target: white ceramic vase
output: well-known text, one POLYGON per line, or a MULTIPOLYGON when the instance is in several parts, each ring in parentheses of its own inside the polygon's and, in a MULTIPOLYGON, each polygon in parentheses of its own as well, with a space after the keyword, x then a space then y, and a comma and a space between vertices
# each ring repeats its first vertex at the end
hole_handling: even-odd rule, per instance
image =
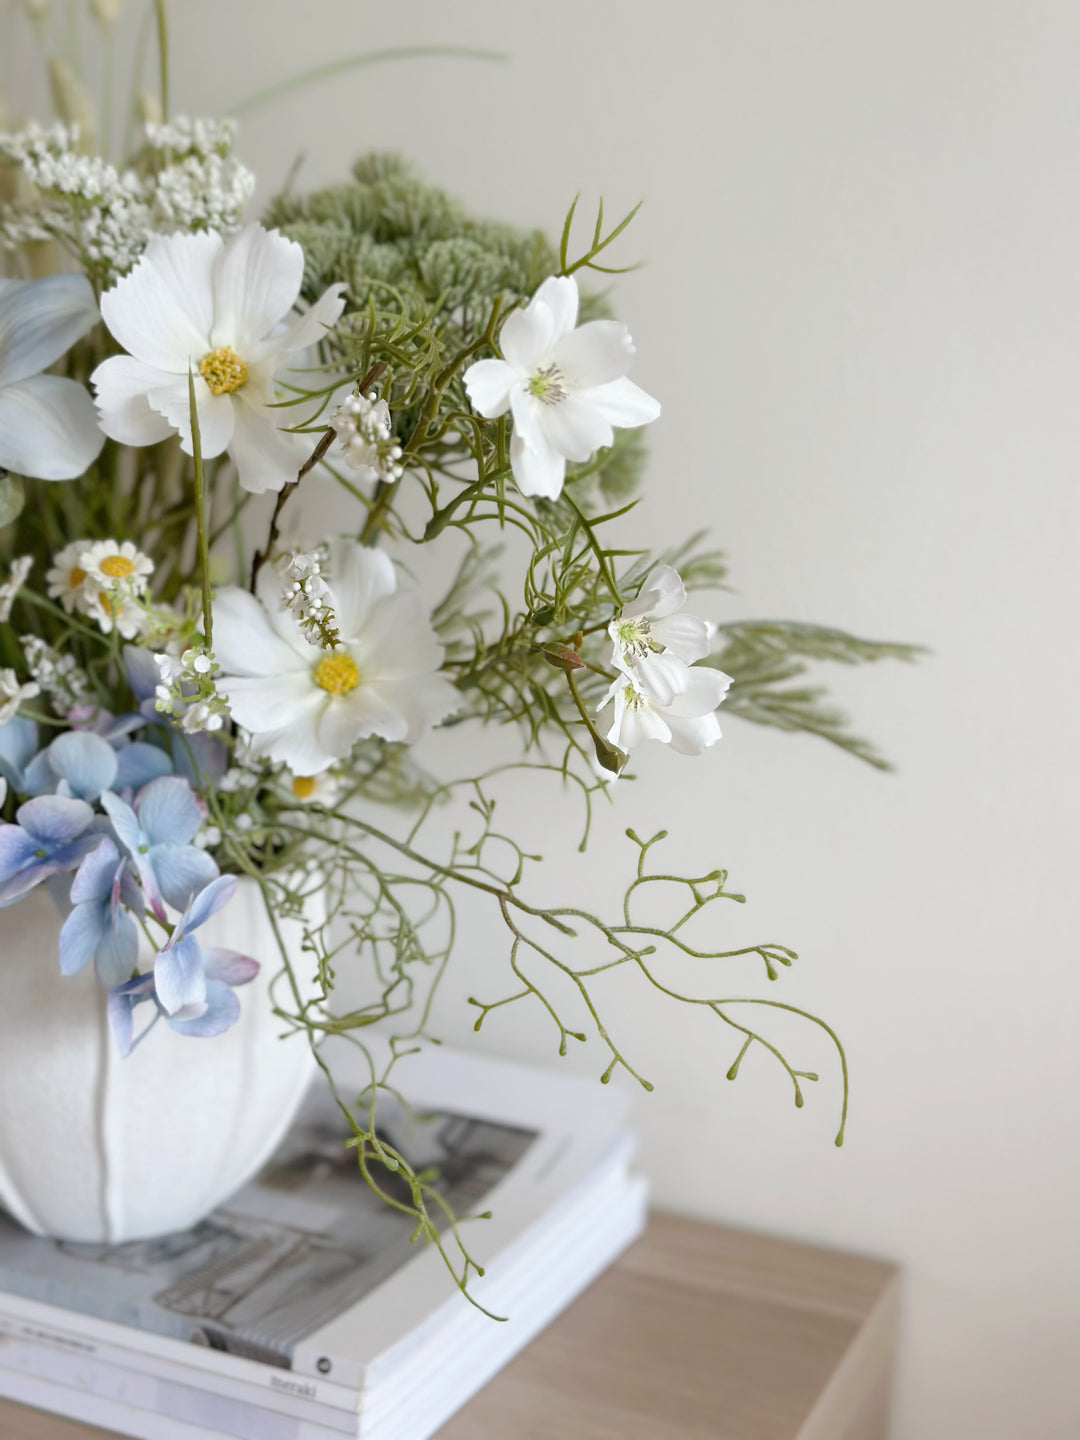
MULTIPOLYGON (((313 1073, 314 1061, 303 1033, 281 1038, 284 1026, 273 1016, 269 987, 281 970, 280 954, 256 882, 243 877, 232 900, 199 931, 202 945, 236 949, 260 961, 260 975, 237 991, 242 1017, 230 1031, 211 1039, 183 1037, 160 1022, 127 1059, 121 1057, 108 1030, 104 994, 91 967, 67 979, 59 973, 57 942, 63 916, 44 885, 0 914, 0 1203, 30 1231, 72 1241, 117 1243, 189 1228, 256 1173, 288 1129, 313 1073)), ((294 965, 300 958, 301 922, 278 922, 294 965)), ((136 1029, 149 1008, 136 1011, 136 1029)))

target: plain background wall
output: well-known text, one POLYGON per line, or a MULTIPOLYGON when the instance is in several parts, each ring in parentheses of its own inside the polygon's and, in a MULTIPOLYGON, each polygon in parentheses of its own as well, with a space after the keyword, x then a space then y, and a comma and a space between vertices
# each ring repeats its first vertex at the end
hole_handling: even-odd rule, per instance
MULTIPOLYGON (((638 0, 361 4, 354 0, 182 0, 173 6, 177 107, 209 114, 275 78, 362 49, 440 40, 507 50, 509 65, 427 60, 354 72, 250 115, 239 147, 269 191, 303 150, 303 185, 339 178, 358 150, 399 148, 479 211, 556 230, 575 190, 617 208, 648 199, 620 253, 652 263, 619 283, 618 304, 640 348, 634 377, 664 400, 648 488, 631 531, 668 544, 705 522, 731 554, 736 594, 716 597, 716 618, 774 615, 836 623, 872 636, 928 642, 932 659, 839 677, 835 688, 901 769, 885 778, 818 743, 728 723, 723 746, 696 762, 648 750, 600 826, 591 870, 563 843, 559 808, 539 801, 526 818, 548 855, 544 895, 626 866, 622 826, 671 824, 678 858, 725 864, 752 902, 730 920, 732 938, 780 938, 801 950, 799 967, 769 989, 751 967, 731 972, 729 993, 760 993, 811 1007, 834 1023, 848 1045, 855 1091, 847 1147, 834 1150, 836 1069, 815 1039, 793 1035, 793 1049, 824 1071, 800 1112, 777 1071, 756 1054, 735 1086, 723 1079, 735 1048, 700 1016, 663 1007, 634 985, 613 985, 606 1014, 658 1089, 640 1105, 644 1160, 664 1206, 897 1258, 908 1276, 895 1431, 900 1440, 1068 1440, 1080 1433, 1077 1022, 1080 1018, 1075 913, 1077 784, 1076 550, 1080 532, 1080 88, 1076 83, 1080 12, 1069 0, 727 1, 657 5, 638 0)), ((447 1039, 469 1035, 468 993, 501 994, 501 960, 476 916, 438 1018, 447 1039)), ((476 1042, 498 1052, 553 1058, 552 1036, 538 1012, 497 1015, 476 1042)), ((596 1048, 563 1061, 595 1073, 606 1063, 596 1048)))

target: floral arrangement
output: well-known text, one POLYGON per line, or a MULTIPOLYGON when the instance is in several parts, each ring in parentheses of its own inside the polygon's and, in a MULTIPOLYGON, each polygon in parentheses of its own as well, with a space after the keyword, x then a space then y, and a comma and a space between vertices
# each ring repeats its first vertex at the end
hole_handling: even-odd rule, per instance
MULTIPOLYGON (((280 969, 275 1005, 283 1030, 354 1039, 379 1020, 394 1034, 394 1059, 425 1037, 431 992, 452 956, 455 893, 469 892, 490 903, 505 936, 507 991, 476 1004, 476 1027, 509 1002, 532 1004, 553 1027, 560 1050, 587 1037, 564 997, 605 1049, 604 1080, 620 1068, 647 1085, 601 1019, 598 987, 608 970, 630 968, 660 996, 707 1008, 733 1036, 730 1078, 754 1045, 782 1065, 800 1105, 805 1078, 748 1015, 781 1001, 683 994, 662 978, 661 950, 719 961, 756 956, 771 981, 796 955, 774 943, 727 949, 708 930, 717 900, 737 900, 722 868, 682 877, 654 867, 655 846, 632 831, 625 907, 612 918, 529 899, 530 856, 496 825, 491 776, 431 776, 422 743, 434 726, 509 726, 519 738, 519 760, 589 812, 628 764, 666 764, 659 747, 700 758, 720 740, 720 708, 749 721, 814 733, 880 765, 803 676, 809 660, 856 662, 912 653, 809 624, 707 621, 689 594, 722 584, 724 561, 696 537, 676 553, 651 555, 627 519, 646 466, 642 429, 660 418, 661 404, 630 378, 635 346, 604 292, 578 281, 615 273, 609 254, 633 215, 606 229, 602 205, 582 243, 572 205, 557 242, 472 216, 394 157, 361 158, 346 182, 311 195, 282 194, 258 221, 245 217, 254 179, 236 157, 231 122, 168 118, 145 99, 138 136, 120 163, 96 151, 91 109, 72 71, 52 62, 60 118, 0 135, 0 468, 0 540, 8 571, 0 592, 0 906, 48 883, 64 913, 57 962, 66 976, 94 966, 120 1052, 152 1044, 159 1023, 204 1044, 239 1020, 239 988, 263 965, 280 969), (304 921, 305 953, 250 956, 200 945, 200 927, 229 901, 242 877, 261 888, 269 915, 304 921), (301 537, 290 524, 290 498, 315 485, 337 487, 339 534, 301 537), (335 980, 346 968, 368 980, 371 999, 346 1011, 335 1005, 335 980), (416 581, 439 571, 427 556, 453 556, 450 584, 436 596, 416 581), (463 796, 464 819, 447 842, 432 823, 463 796), (647 904, 656 894, 679 895, 675 916, 659 923, 647 904)), ((344 1102, 364 1174, 398 1171, 421 1230, 437 1236, 428 1183, 378 1136, 371 1107, 344 1102)), ((106 40, 114 9, 90 6, 106 40)))

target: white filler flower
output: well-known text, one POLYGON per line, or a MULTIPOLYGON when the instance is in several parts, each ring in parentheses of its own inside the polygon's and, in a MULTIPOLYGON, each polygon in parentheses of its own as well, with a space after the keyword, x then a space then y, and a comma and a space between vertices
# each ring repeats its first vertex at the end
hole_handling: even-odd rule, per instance
POLYGON ((342 284, 331 286, 311 308, 298 317, 291 314, 299 296, 304 265, 301 246, 257 225, 249 225, 227 241, 211 231, 152 238, 136 267, 101 298, 102 318, 117 341, 130 353, 105 360, 92 375, 104 432, 124 444, 145 447, 179 431, 184 452, 192 453, 188 371, 193 374, 203 457, 212 458, 228 451, 238 468, 240 483, 251 492, 277 491, 296 474, 311 448, 310 438, 288 434, 279 427, 296 424, 296 412, 276 408, 275 376, 292 354, 317 344, 343 312, 342 284))
POLYGON ((627 326, 615 321, 591 321, 575 329, 580 295, 573 277, 551 277, 541 284, 527 307, 511 314, 502 327, 498 342, 504 358, 479 360, 465 372, 464 381, 473 407, 486 418, 495 418, 512 411, 511 468, 522 494, 555 499, 562 489, 567 461, 584 462, 599 448, 613 444, 613 427, 637 427, 657 419, 661 405, 626 377, 635 352, 627 326))
POLYGON ((100 453, 104 440, 89 393, 76 381, 42 372, 59 360, 97 321, 98 313, 92 289, 85 277, 65 274, 29 282, 0 278, 0 469, 43 480, 65 480, 80 477, 100 453))
POLYGON ((731 677, 710 667, 696 666, 689 671, 687 686, 667 704, 662 704, 641 693, 628 675, 618 677, 608 692, 600 708, 614 700, 614 720, 606 738, 621 750, 630 752, 643 742, 652 739, 669 744, 679 753, 697 756, 721 738, 721 730, 715 712, 730 687, 731 677))
POLYGON ((660 563, 649 572, 635 600, 624 607, 608 627, 613 644, 613 664, 634 679, 637 689, 648 698, 668 705, 689 683, 689 666, 708 655, 712 629, 707 621, 685 612, 686 592, 680 574, 670 566, 660 563))
POLYGON ((217 686, 234 719, 251 735, 251 754, 287 764, 296 776, 315 777, 349 753, 357 740, 374 735, 393 741, 412 743, 457 707, 461 696, 440 670, 444 656, 421 596, 383 553, 344 538, 331 542, 328 585, 340 645, 330 650, 309 643, 295 617, 282 608, 278 585, 268 566, 260 574, 260 599, 234 586, 218 592, 213 605, 214 653, 222 672, 217 686))

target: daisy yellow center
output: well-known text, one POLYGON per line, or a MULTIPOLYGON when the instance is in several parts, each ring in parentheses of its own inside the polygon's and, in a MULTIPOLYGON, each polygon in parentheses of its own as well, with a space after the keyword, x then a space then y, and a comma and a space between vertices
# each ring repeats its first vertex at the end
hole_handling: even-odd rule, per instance
POLYGON ((69 584, 71 589, 76 589, 87 579, 87 572, 79 566, 76 566, 71 569, 69 577, 69 584))
POLYGON ((528 381, 528 392, 545 405, 554 405, 565 399, 567 395, 564 376, 554 363, 547 367, 536 371, 528 381))
POLYGON ((112 578, 125 578, 133 573, 134 566, 132 561, 120 555, 111 555, 102 560, 100 567, 101 571, 112 578))
POLYGON ((215 396, 234 392, 245 384, 248 378, 248 372, 244 363, 231 346, 224 346, 210 352, 202 358, 199 364, 200 373, 215 396))
POLYGON ((292 789, 295 797, 302 800, 310 798, 315 788, 315 778, 310 776, 295 776, 292 781, 292 789))
POLYGON ((315 683, 329 694, 336 695, 347 694, 358 686, 360 679, 359 671, 353 660, 346 654, 336 653, 324 656, 319 662, 314 671, 315 683))

